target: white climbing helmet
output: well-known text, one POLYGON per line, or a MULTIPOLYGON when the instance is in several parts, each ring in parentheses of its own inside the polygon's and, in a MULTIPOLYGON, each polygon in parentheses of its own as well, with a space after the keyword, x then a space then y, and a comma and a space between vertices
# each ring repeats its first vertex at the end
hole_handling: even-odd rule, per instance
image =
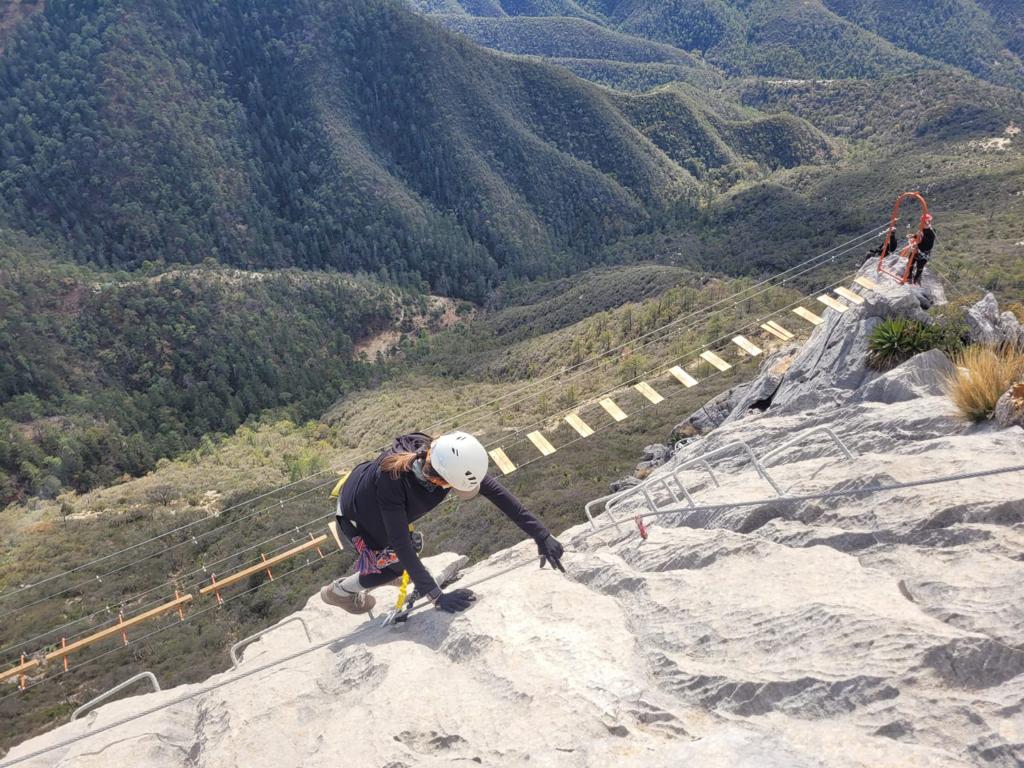
POLYGON ((488 468, 488 454, 483 445, 473 436, 464 432, 452 432, 434 440, 430 448, 430 466, 455 490, 464 493, 477 493, 488 468))

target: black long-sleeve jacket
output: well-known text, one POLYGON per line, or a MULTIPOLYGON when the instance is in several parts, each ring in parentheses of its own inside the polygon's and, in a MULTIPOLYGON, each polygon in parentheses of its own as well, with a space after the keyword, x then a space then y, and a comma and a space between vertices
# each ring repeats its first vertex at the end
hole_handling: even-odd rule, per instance
POLYGON ((927 227, 922 230, 921 240, 918 244, 918 250, 927 254, 933 249, 936 237, 934 231, 931 227, 927 227))
MULTIPOLYGON (((421 594, 428 594, 438 586, 415 552, 408 527, 444 501, 450 490, 421 483, 412 472, 405 472, 394 478, 380 467, 381 460, 393 451, 387 451, 375 460, 361 464, 354 469, 342 488, 339 509, 347 520, 355 523, 369 547, 379 549, 389 546, 394 549, 402 565, 421 594)), ((488 473, 481 483, 480 493, 497 507, 525 533, 536 540, 544 540, 550 533, 517 499, 488 473)))

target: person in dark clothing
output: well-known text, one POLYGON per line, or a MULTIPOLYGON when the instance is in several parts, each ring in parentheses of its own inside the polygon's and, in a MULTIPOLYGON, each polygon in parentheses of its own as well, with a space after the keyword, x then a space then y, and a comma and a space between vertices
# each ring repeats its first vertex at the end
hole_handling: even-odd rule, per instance
POLYGON ((516 525, 537 542, 541 562, 565 572, 560 560, 565 550, 547 529, 507 490, 488 473, 488 453, 474 436, 458 431, 435 439, 420 432, 397 437, 392 447, 373 460, 357 466, 345 480, 338 497, 337 520, 339 528, 359 554, 356 573, 322 588, 321 595, 324 602, 355 614, 371 611, 376 601, 366 590, 396 582, 406 570, 418 593, 432 601, 441 610, 455 612, 467 609, 476 598, 468 588, 444 593, 419 558, 410 526, 444 501, 452 491, 464 499, 481 494, 501 510, 516 525))
POLYGON ((935 233, 931 226, 932 216, 929 214, 925 216, 925 225, 917 242, 917 252, 913 269, 915 270, 910 281, 914 284, 920 284, 923 271, 931 256, 931 252, 934 246, 936 237, 935 233))
POLYGON ((866 260, 875 259, 880 257, 884 258, 893 253, 898 249, 898 240, 894 230, 890 230, 886 241, 881 245, 877 246, 869 251, 866 260))

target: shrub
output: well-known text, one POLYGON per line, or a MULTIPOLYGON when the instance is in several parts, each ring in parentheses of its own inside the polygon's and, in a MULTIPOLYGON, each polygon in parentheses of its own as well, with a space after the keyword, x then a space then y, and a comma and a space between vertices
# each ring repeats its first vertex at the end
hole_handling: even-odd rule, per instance
POLYGON ((956 370, 947 381, 948 394, 964 417, 976 422, 991 418, 998 400, 1014 382, 1024 377, 1024 351, 1008 346, 999 348, 980 346, 970 346, 955 357, 956 370))
POLYGON ((915 355, 933 349, 939 349, 950 355, 956 354, 962 349, 965 329, 961 320, 956 317, 941 315, 932 325, 901 317, 894 317, 884 320, 875 327, 869 339, 868 365, 878 370, 887 370, 906 361, 915 355))
POLYGON ((921 342, 920 323, 902 317, 886 318, 874 328, 869 339, 868 364, 873 368, 880 370, 887 370, 905 361, 922 350, 918 348, 921 342))

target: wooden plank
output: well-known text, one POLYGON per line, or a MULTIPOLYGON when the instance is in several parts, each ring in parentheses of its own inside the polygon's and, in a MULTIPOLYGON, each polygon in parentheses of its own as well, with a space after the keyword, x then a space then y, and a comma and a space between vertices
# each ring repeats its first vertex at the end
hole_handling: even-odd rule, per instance
POLYGON ((496 448, 488 453, 505 476, 517 470, 516 465, 511 461, 502 448, 496 448))
POLYGON ((544 456, 552 455, 556 450, 543 434, 537 430, 528 434, 527 437, 544 456))
POLYGON ((801 306, 791 310, 797 315, 808 322, 816 326, 821 324, 825 321, 821 317, 801 306))
POLYGON ((633 386, 635 389, 653 404, 657 404, 663 401, 664 397, 658 393, 648 382, 641 382, 633 386))
MULTIPOLYGON (((49 661, 63 657, 103 639, 120 634, 128 629, 141 623, 175 609, 193 600, 192 594, 186 594, 172 601, 113 625, 64 647, 47 654, 44 658, 49 661)), ((323 535, 322 540, 327 538, 323 535)))
POLYGON ((0 673, 0 682, 21 675, 29 670, 39 666, 39 659, 33 659, 0 673))
POLYGON ((748 354, 754 357, 762 354, 762 350, 742 335, 738 335, 731 340, 735 344, 748 354))
POLYGON ((732 366, 713 352, 709 351, 706 351, 701 353, 700 357, 720 371, 728 371, 732 366))
POLYGON ((784 341, 788 341, 790 337, 788 337, 769 325, 767 324, 761 324, 761 329, 778 338, 784 341))
POLYGON ((200 594, 207 594, 218 591, 226 587, 234 584, 254 574, 266 571, 270 567, 315 547, 327 540, 327 535, 322 535, 314 539, 310 540, 279 554, 261 561, 261 562, 218 580, 216 583, 208 585, 200 589, 200 594))
POLYGON ((688 388, 691 388, 697 385, 698 381, 679 366, 673 366, 669 371, 679 382, 688 388))
POLYGON ((334 539, 340 551, 345 551, 345 546, 344 548, 338 527, 337 519, 330 521, 327 527, 334 539))
POLYGON ((786 329, 777 322, 773 320, 770 320, 766 322, 769 325, 789 339, 795 338, 795 334, 794 334, 786 329))
POLYGON ((880 293, 881 291, 881 286, 869 278, 861 276, 859 276, 853 281, 856 283, 867 289, 880 293))
POLYGON ((837 295, 856 305, 861 305, 865 303, 865 299, 852 291, 842 286, 840 286, 834 289, 834 291, 837 295))
POLYGON ((840 313, 846 313, 850 308, 828 295, 821 295, 816 298, 817 300, 826 306, 840 313))
POLYGON ((570 414, 564 418, 565 420, 580 436, 585 438, 591 436, 594 432, 592 428, 582 420, 578 414, 570 414))
POLYGON ((613 419, 618 422, 625 420, 627 416, 617 404, 610 398, 605 398, 600 401, 600 404, 613 419))

